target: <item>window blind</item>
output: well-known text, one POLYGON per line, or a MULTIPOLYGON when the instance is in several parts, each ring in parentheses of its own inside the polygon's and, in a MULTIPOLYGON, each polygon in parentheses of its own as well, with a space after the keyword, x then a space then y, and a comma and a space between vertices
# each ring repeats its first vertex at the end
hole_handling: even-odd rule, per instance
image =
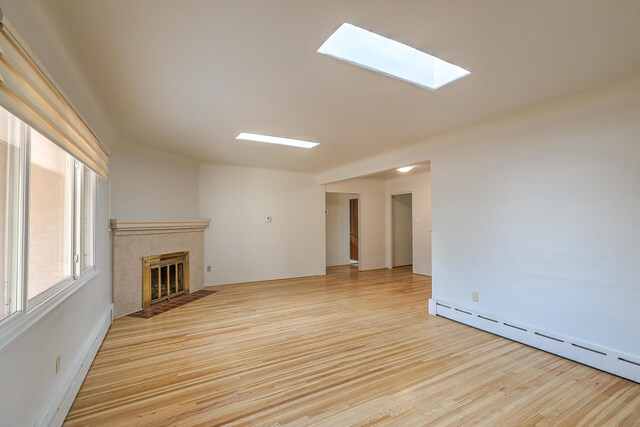
POLYGON ((104 178, 108 178, 109 160, 109 153, 86 123, 58 89, 52 80, 12 25, 0 10, 0 105, 25 122, 104 178))

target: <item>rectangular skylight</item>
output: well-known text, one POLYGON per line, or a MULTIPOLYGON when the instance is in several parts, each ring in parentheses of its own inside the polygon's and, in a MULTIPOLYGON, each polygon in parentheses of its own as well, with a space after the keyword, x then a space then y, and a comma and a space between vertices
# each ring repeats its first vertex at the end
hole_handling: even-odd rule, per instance
POLYGON ((379 35, 350 24, 344 22, 323 44, 317 52, 334 57, 340 60, 433 90, 466 76, 471 73, 467 70, 426 53, 391 39, 379 35))
POLYGON ((235 139, 267 143, 272 144, 276 144, 296 147, 305 148, 312 148, 320 144, 318 143, 281 137, 270 136, 258 134, 248 133, 243 132, 238 135, 235 139))

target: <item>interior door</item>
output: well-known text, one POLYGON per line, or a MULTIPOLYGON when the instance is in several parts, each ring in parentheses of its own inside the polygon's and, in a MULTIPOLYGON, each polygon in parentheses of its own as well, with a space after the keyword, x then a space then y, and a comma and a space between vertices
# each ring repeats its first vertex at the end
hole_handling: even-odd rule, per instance
POLYGON ((350 231, 350 259, 352 260, 359 261, 358 254, 358 199, 350 199, 349 204, 350 231))

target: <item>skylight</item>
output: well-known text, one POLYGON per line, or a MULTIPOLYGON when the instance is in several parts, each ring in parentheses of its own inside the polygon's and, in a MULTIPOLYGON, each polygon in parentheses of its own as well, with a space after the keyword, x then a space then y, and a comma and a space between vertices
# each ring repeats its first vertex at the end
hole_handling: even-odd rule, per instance
POLYGON ((316 52, 368 69, 432 90, 436 89, 470 74, 470 72, 458 66, 426 53, 396 41, 344 22, 323 44, 316 52))
POLYGON ((239 140, 244 140, 267 143, 272 144, 276 144, 296 147, 305 148, 312 148, 320 144, 317 143, 306 141, 287 138, 256 134, 242 132, 235 138, 239 140))

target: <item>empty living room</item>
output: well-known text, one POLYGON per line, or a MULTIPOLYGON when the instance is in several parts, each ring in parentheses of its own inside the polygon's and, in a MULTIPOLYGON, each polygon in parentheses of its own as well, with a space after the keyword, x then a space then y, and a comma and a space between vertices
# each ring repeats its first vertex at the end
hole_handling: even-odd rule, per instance
POLYGON ((634 0, 107 0, 0 0, 0 402, 0 427, 73 426, 640 426, 640 1, 634 0))

